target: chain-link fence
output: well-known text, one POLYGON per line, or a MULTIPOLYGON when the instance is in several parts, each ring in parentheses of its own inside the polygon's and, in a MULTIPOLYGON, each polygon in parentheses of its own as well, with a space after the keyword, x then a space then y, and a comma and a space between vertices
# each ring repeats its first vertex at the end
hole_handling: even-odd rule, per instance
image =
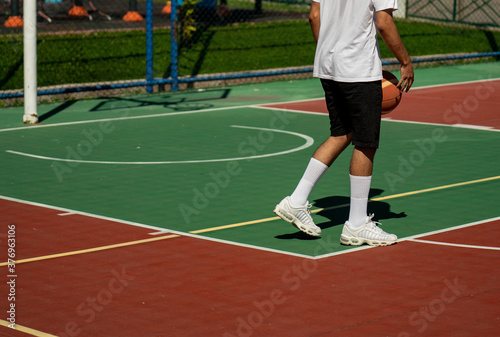
MULTIPOLYGON (((118 94, 130 92, 173 90, 202 86, 211 86, 294 77, 311 77, 315 46, 308 22, 308 16, 311 0, 176 0, 171 2, 163 0, 128 1, 122 0, 38 0, 37 44, 39 100, 52 99, 60 94, 64 98, 91 95, 118 94)), ((416 61, 443 61, 499 57, 500 0, 400 0, 396 21, 406 47, 416 61)), ((0 0, 0 104, 7 105, 23 100, 23 55, 22 0, 0 0)), ((381 42, 381 56, 390 64, 392 55, 381 42)))
POLYGON ((407 16, 410 17, 437 20, 445 22, 464 23, 482 26, 480 25, 500 27, 500 0, 442 0, 438 1, 428 0, 407 0, 408 9, 407 16))

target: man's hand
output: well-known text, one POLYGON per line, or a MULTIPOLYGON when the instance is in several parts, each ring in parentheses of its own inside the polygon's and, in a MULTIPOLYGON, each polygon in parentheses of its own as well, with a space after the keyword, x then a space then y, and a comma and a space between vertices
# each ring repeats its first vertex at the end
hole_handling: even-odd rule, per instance
POLYGON ((405 65, 401 65, 401 77, 399 82, 397 86, 401 91, 408 92, 410 89, 414 81, 414 73, 412 63, 410 62, 409 64, 405 65))
POLYGON ((384 10, 376 12, 376 26, 382 39, 397 59, 401 65, 401 78, 397 86, 402 91, 408 92, 410 89, 414 81, 414 72, 410 57, 402 41, 392 16, 392 10, 384 10))

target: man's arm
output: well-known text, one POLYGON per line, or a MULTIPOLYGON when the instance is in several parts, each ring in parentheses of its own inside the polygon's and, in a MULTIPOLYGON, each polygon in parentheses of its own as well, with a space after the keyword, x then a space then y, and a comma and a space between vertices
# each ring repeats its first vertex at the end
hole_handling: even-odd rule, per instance
POLYGON ((397 86, 403 91, 409 91, 414 81, 414 72, 410 57, 402 41, 392 16, 392 10, 388 9, 388 10, 377 11, 376 16, 376 26, 380 35, 385 43, 400 63, 401 67, 401 78, 397 86))
POLYGON ((309 21, 312 31, 314 37, 317 44, 318 40, 320 27, 320 3, 318 2, 313 1, 311 5, 311 8, 309 16, 309 21))

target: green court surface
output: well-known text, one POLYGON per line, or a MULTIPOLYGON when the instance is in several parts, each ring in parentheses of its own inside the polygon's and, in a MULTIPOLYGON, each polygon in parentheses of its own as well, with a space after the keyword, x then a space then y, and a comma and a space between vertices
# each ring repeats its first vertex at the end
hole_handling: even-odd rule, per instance
MULTIPOLYGON (((69 209, 175 231, 194 234, 293 253, 315 256, 353 248, 341 246, 338 241, 343 223, 348 217, 349 189, 348 168, 351 150, 344 151, 311 194, 312 209, 327 208, 314 214, 315 221, 324 230, 321 239, 309 238, 284 221, 274 219, 273 207, 285 196, 292 192, 313 152, 329 133, 327 116, 260 108, 257 104, 304 100, 323 97, 318 79, 248 85, 189 92, 63 102, 38 106, 41 126, 21 126, 22 108, 0 109, 0 195, 69 209), (228 228, 217 227, 237 224, 228 228)), ((497 216, 500 185, 499 172, 500 132, 446 126, 383 121, 382 140, 376 159, 369 210, 388 232, 395 233, 401 238, 460 225, 497 216), (485 179, 489 180, 431 191, 425 189, 485 179), (411 195, 398 195, 413 191, 422 191, 411 195)), ((500 65, 495 63, 416 70, 416 87, 500 77, 500 65)))

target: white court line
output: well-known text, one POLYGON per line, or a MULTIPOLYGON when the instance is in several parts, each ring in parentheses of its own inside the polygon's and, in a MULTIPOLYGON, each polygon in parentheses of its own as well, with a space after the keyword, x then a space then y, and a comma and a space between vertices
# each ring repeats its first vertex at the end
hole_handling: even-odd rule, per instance
POLYGON ((483 246, 473 245, 460 244, 443 242, 426 240, 413 239, 409 239, 405 241, 408 241, 421 243, 428 244, 440 245, 464 248, 484 249, 485 250, 500 250, 500 247, 483 246))
POLYGON ((436 88, 450 86, 455 86, 460 85, 477 83, 486 82, 496 81, 500 80, 500 76, 499 78, 492 78, 482 79, 467 81, 458 82, 443 84, 430 85, 426 86, 418 87, 412 87, 411 90, 419 90, 423 89, 436 88))
POLYGON ((241 247, 249 248, 257 250, 275 253, 308 259, 313 259, 314 257, 307 255, 258 246, 209 237, 160 227, 148 225, 130 221, 98 215, 86 212, 78 211, 56 206, 9 197, 0 195, 0 199, 16 202, 23 204, 61 211, 85 216, 93 218, 115 222, 137 227, 151 229, 155 231, 148 234, 154 235, 166 232, 176 234, 183 236, 209 241, 231 245, 241 247))
MULTIPOLYGON (((499 81, 500 77, 498 78, 483 79, 475 80, 458 82, 452 83, 442 84, 430 85, 418 87, 412 87, 411 90, 412 91, 424 89, 435 88, 460 85, 477 83, 484 82, 499 81)), ((274 105, 285 104, 305 102, 317 100, 324 99, 324 96, 321 97, 302 100, 295 100, 276 102, 259 104, 262 105, 274 105)))
MULTIPOLYGON (((392 117, 383 117, 382 121, 402 123, 411 124, 436 126, 447 127, 465 129, 471 129, 483 131, 489 131, 500 132, 500 129, 496 129, 492 127, 488 126, 484 126, 465 124, 450 124, 438 123, 424 122, 412 121, 404 120, 392 119, 392 117)), ((278 108, 263 106, 254 106, 257 108, 268 110, 274 110, 312 115, 328 116, 328 113, 323 113, 300 110, 282 108, 278 108)))
POLYGON ((287 134, 299 137, 305 139, 306 143, 298 147, 283 151, 259 155, 244 157, 239 157, 215 159, 196 160, 174 161, 162 161, 144 162, 136 161, 132 162, 124 161, 97 161, 87 160, 65 159, 61 158, 44 156, 10 150, 6 150, 5 152, 22 156, 44 160, 49 160, 54 161, 93 164, 102 164, 125 165, 146 165, 169 164, 183 164, 198 163, 221 162, 231 161, 250 160, 283 155, 303 150, 313 145, 314 143, 314 139, 307 135, 295 132, 277 129, 271 129, 255 127, 231 125, 231 127, 237 128, 268 131, 287 134))
POLYGON ((222 107, 205 109, 184 111, 180 112, 169 112, 157 114, 143 115, 133 116, 129 116, 110 118, 99 119, 80 121, 49 124, 28 125, 21 127, 10 128, 4 129, 0 129, 0 132, 27 130, 43 128, 52 127, 73 125, 104 122, 126 120, 141 119, 150 118, 172 116, 205 112, 215 111, 219 111, 235 109, 242 108, 250 108, 255 105, 244 105, 240 106, 222 107))
MULTIPOLYGON (((147 234, 154 235, 168 233, 172 233, 184 236, 236 246, 285 255, 309 259, 317 260, 334 256, 357 252, 358 251, 368 249, 379 248, 381 247, 366 246, 355 247, 340 251, 321 255, 313 256, 296 253, 275 249, 258 246, 236 242, 204 236, 189 233, 155 226, 147 225, 135 222, 79 211, 69 209, 61 207, 44 204, 0 195, 0 199, 6 200, 39 207, 62 211, 68 213, 77 214, 99 219, 125 224, 142 228, 151 229, 155 231, 147 234)), ((424 233, 399 239, 398 242, 410 241, 414 239, 430 235, 441 233, 485 223, 493 221, 500 220, 500 216, 494 218, 486 219, 470 223, 439 230, 424 233)), ((318 247, 328 245, 318 241, 318 247)))
POLYGON ((284 108, 280 108, 264 106, 255 106, 255 108, 267 110, 275 110, 287 112, 291 112, 305 114, 311 115, 328 116, 328 114, 326 113, 317 112, 301 110, 290 109, 284 108))
POLYGON ((483 131, 490 131, 499 132, 500 130, 500 129, 494 129, 493 127, 485 126, 481 126, 465 124, 447 124, 439 123, 423 122, 413 121, 403 120, 393 119, 390 117, 389 117, 382 118, 382 121, 393 122, 410 124, 425 125, 436 126, 447 127, 456 128, 467 129, 471 129, 483 131))
MULTIPOLYGON (((447 232, 459 229, 473 226, 490 222, 500 220, 500 216, 496 217, 482 220, 469 223, 447 228, 443 229, 414 235, 398 239, 398 243, 406 241, 412 241, 415 239, 431 235, 436 234, 447 232)), ((314 259, 320 259, 334 256, 341 255, 352 252, 361 250, 377 248, 373 246, 361 246, 356 248, 343 251, 336 252, 320 255, 315 256, 314 259)))
MULTIPOLYGON (((33 125, 28 125, 21 127, 10 128, 4 129, 0 129, 0 132, 4 132, 36 129, 50 127, 73 125, 112 121, 125 120, 160 117, 178 115, 189 114, 213 111, 219 111, 243 108, 263 108, 262 105, 284 104, 287 103, 304 102, 321 99, 322 98, 314 98, 310 99, 275 102, 256 104, 226 107, 222 107, 176 112, 169 112, 158 114, 119 117, 90 120, 83 121, 69 122, 51 124, 33 125)), ((444 84, 431 85, 411 88, 411 90, 416 90, 448 86, 494 81, 500 80, 500 78, 493 78, 491 79, 484 79, 444 84)), ((289 110, 292 112, 298 112, 296 111, 289 110)), ((450 125, 442 124, 448 126, 450 125)))
POLYGON ((75 213, 69 212, 65 213, 56 214, 59 216, 64 216, 75 215, 75 213))

